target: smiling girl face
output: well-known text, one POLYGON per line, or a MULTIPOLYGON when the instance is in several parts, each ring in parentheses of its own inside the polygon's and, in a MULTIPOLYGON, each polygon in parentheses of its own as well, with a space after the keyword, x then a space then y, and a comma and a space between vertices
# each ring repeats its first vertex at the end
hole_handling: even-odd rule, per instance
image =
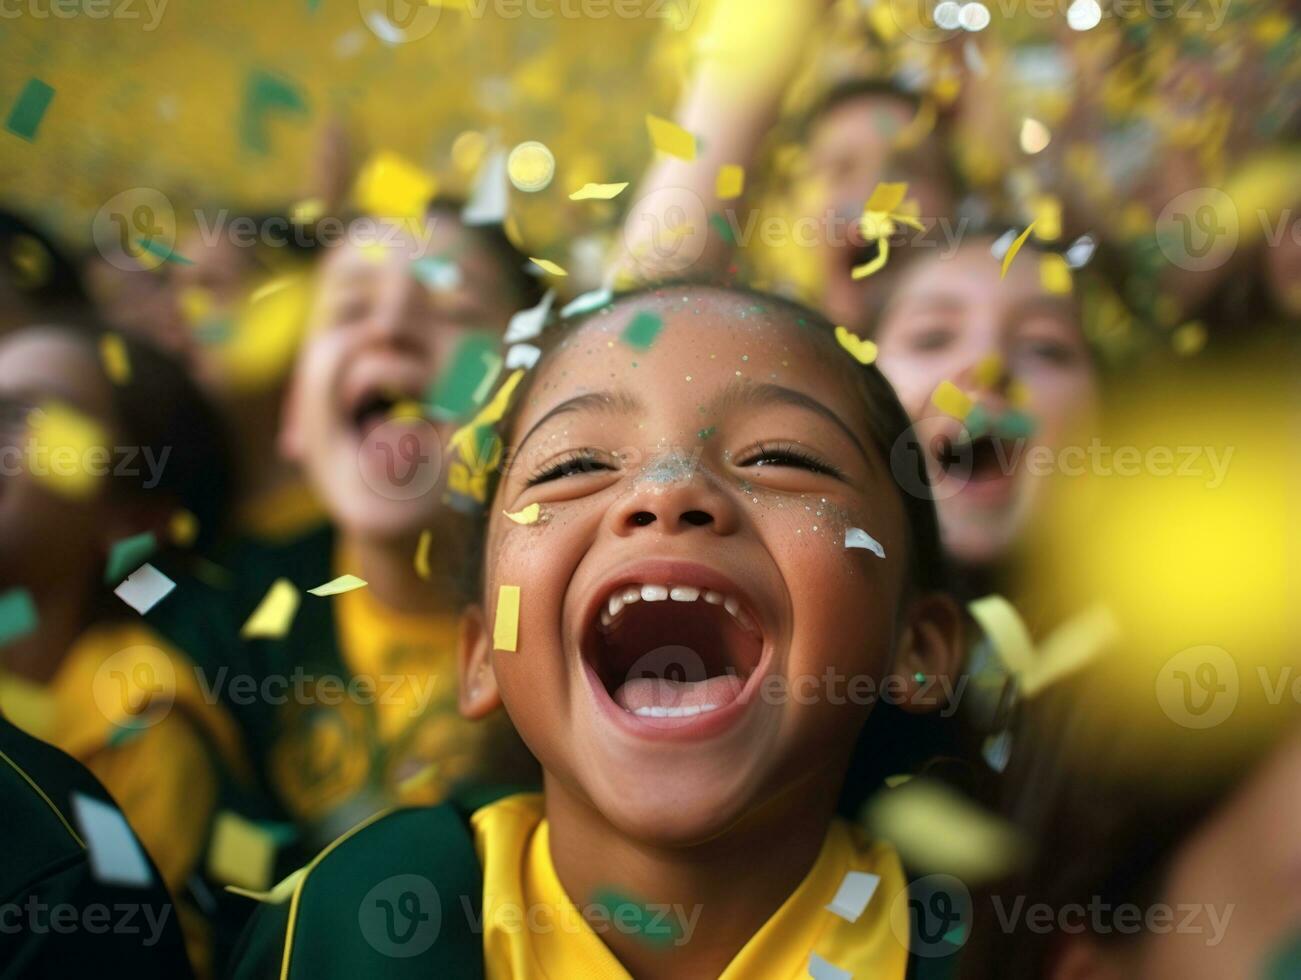
POLYGON ((633 837, 690 844, 721 832, 755 807, 800 787, 834 793, 866 711, 862 691, 878 691, 883 674, 944 671, 955 621, 949 601, 909 590, 910 547, 904 501, 891 476, 880 433, 907 423, 887 392, 873 409, 859 367, 810 319, 806 325, 784 304, 724 290, 687 286, 634 297, 588 319, 543 359, 506 436, 512 460, 498 487, 488 528, 483 607, 471 609, 464 622, 463 679, 467 714, 486 713, 501 700, 549 776, 633 837), (491 650, 501 586, 520 588, 517 651, 491 650), (648 350, 632 347, 620 335, 637 314, 659 316, 664 326, 648 350), (844 545, 848 529, 859 528, 881 545, 885 557, 844 545), (540 519, 525 525, 506 517, 537 504, 540 519))

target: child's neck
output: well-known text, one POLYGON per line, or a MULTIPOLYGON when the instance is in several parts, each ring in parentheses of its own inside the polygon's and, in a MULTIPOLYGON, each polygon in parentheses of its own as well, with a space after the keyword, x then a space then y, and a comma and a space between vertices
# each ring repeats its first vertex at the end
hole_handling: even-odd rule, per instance
MULTIPOLYGON (((341 531, 342 554, 352 567, 338 570, 359 576, 367 582, 371 595, 383 605, 397 612, 427 614, 454 609, 455 605, 451 576, 435 559, 430 562, 431 577, 429 581, 422 580, 415 569, 415 558, 419 542, 419 534, 390 537, 375 537, 341 531)), ((441 548, 436 529, 430 549, 433 555, 439 554, 441 548)))
POLYGON ((548 776, 545 781, 546 814, 550 827, 550 850, 557 875, 569 898, 582 910, 599 890, 613 887, 634 901, 675 904, 667 919, 678 927, 673 944, 665 946, 616 929, 606 929, 600 936, 631 976, 644 980, 688 976, 719 976, 736 955, 799 885, 816 861, 834 813, 838 787, 822 786, 814 775, 722 835, 694 847, 660 847, 625 836, 588 803, 548 776))

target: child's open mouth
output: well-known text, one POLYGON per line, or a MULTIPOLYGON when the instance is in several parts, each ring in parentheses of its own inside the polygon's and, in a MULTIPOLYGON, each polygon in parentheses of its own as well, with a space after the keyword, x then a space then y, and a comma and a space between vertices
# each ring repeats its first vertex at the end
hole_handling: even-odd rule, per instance
POLYGON ((631 581, 610 588, 589 623, 583 642, 583 658, 610 700, 624 712, 663 726, 677 726, 720 711, 737 702, 763 658, 764 640, 755 615, 739 596, 717 589, 671 581, 655 582, 631 581))

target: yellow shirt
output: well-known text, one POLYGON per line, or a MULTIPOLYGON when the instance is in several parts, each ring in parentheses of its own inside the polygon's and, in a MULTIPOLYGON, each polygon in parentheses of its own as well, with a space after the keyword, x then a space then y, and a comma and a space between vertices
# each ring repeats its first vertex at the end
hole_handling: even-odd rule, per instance
MULTIPOLYGON (((907 887, 899 857, 886 843, 867 841, 856 828, 837 818, 830 827, 821 852, 803 881, 730 963, 719 980, 748 980, 752 978, 807 978, 811 953, 856 976, 884 980, 902 980, 907 968, 907 948, 891 931, 890 902, 907 887), (854 924, 827 910, 849 870, 879 875, 876 892, 854 924)), ((477 851, 484 870, 483 912, 485 971, 490 980, 544 977, 554 980, 628 980, 628 974, 565 893, 551 862, 548 827, 539 793, 510 796, 477 811, 472 818, 477 851)), ((690 917, 674 911, 666 917, 682 927, 690 917)))

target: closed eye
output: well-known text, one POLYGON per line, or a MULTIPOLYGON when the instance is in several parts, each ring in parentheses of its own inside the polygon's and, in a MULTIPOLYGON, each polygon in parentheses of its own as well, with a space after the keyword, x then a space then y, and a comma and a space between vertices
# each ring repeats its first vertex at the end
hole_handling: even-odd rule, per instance
POLYGON ((740 454, 736 465, 743 467, 756 466, 765 466, 798 468, 844 480, 844 476, 838 469, 823 461, 802 447, 792 443, 759 444, 753 449, 740 454))
POLYGON ((531 487, 569 477, 603 471, 613 471, 617 468, 610 462, 608 454, 592 449, 581 449, 568 452, 556 460, 546 462, 530 475, 526 486, 531 487))

